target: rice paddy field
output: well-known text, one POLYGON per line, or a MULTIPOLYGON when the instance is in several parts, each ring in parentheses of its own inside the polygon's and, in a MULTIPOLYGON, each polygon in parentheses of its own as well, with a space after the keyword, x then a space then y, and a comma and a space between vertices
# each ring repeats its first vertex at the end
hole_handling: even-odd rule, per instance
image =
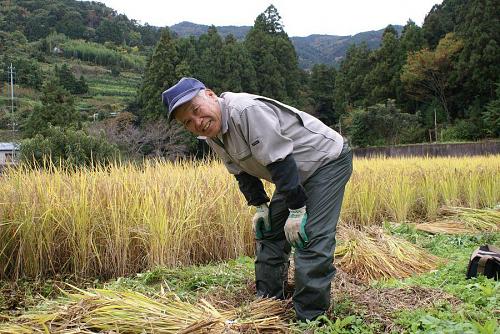
MULTIPOLYGON (((139 165, 113 165, 94 169, 70 170, 55 166, 37 170, 17 169, 0 175, 0 333, 415 333, 500 333, 500 282, 482 277, 466 280, 465 273, 471 251, 483 244, 500 244, 500 156, 459 158, 393 158, 355 159, 353 174, 347 189, 337 235, 338 243, 335 255, 338 271, 333 283, 332 306, 327 315, 314 322, 296 323, 290 302, 256 299, 253 272, 254 239, 251 227, 252 208, 247 207, 234 179, 218 161, 171 163, 152 161, 139 165)), ((289 290, 293 291, 293 272, 289 272, 289 290)), ((266 184, 268 194, 273 191, 272 185, 266 184)))

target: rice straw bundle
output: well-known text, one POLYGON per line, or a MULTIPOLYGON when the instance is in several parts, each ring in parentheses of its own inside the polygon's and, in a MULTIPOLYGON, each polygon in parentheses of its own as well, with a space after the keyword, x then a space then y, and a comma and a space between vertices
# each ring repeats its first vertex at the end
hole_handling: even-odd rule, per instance
POLYGON ((500 231, 500 210, 492 209, 477 209, 462 207, 444 207, 440 209, 440 214, 444 216, 451 217, 455 220, 462 222, 465 227, 479 232, 495 232, 500 231))
POLYGON ((439 261, 438 258, 428 253, 424 250, 403 239, 384 234, 380 228, 372 228, 361 230, 353 228, 339 230, 340 239, 344 241, 338 246, 335 253, 337 265, 350 275, 366 282, 372 280, 390 278, 404 278, 419 273, 428 271, 435 268, 439 261))
POLYGON ((438 222, 427 223, 415 224, 415 229, 432 234, 465 234, 473 232, 470 228, 465 227, 464 224, 451 220, 436 221, 438 222))
POLYGON ((158 296, 154 300, 139 293, 130 291, 126 292, 100 289, 87 291, 77 289, 81 292, 77 294, 68 294, 71 302, 54 313, 50 314, 37 314, 21 316, 14 324, 2 326, 0 333, 52 333, 56 334, 69 333, 94 333, 98 332, 137 333, 238 333, 252 330, 261 333, 288 333, 285 321, 291 318, 285 303, 271 299, 258 299, 243 307, 220 311, 203 299, 195 305, 180 300, 173 294, 158 296))

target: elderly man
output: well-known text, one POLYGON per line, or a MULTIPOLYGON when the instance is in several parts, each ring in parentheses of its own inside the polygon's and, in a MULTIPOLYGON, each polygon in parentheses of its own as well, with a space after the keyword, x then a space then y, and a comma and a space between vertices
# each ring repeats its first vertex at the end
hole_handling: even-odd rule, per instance
POLYGON ((256 240, 256 255, 255 268, 257 295, 267 297, 284 298, 291 248, 294 247, 295 277, 294 306, 298 320, 314 319, 326 312, 330 305, 331 280, 334 276, 333 255, 336 242, 335 237, 345 186, 352 172, 352 152, 342 136, 312 116, 295 108, 272 99, 251 94, 226 92, 219 97, 195 78, 182 78, 179 82, 161 94, 163 102, 168 108, 168 120, 175 118, 191 133, 205 138, 207 143, 220 157, 230 173, 236 177, 240 188, 248 203, 256 208, 253 224, 256 240), (266 194, 261 179, 273 182, 276 188, 271 200, 266 194))

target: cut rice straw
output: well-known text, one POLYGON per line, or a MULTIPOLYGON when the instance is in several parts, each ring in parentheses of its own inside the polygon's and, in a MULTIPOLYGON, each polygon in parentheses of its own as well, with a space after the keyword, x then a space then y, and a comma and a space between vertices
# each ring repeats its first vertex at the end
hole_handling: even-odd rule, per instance
POLYGON ((367 282, 373 280, 393 278, 406 278, 418 273, 427 272, 435 268, 440 259, 428 253, 424 250, 403 239, 384 234, 380 228, 367 228, 361 231, 355 228, 345 228, 339 231, 340 238, 343 242, 337 249, 335 253, 336 259, 336 264, 344 271, 350 275, 362 281, 367 282))
POLYGON ((415 229, 432 234, 465 234, 473 232, 470 228, 465 227, 462 223, 451 220, 443 220, 441 221, 427 223, 415 224, 415 229))
POLYGON ((227 333, 251 331, 259 333, 287 333, 288 329, 285 321, 291 319, 286 303, 272 299, 258 299, 243 307, 220 311, 203 299, 198 304, 192 304, 182 301, 176 296, 172 294, 158 296, 153 299, 139 293, 130 291, 118 291, 99 289, 88 291, 77 289, 80 293, 66 295, 72 302, 58 308, 54 314, 34 314, 22 316, 0 328, 0 333, 51 333, 55 334, 70 333, 94 333, 98 332, 141 333, 227 333))
POLYGON ((496 232, 500 231, 500 210, 494 209, 477 209, 462 207, 444 207, 440 209, 440 214, 447 217, 462 223, 464 227, 470 230, 480 232, 496 232))

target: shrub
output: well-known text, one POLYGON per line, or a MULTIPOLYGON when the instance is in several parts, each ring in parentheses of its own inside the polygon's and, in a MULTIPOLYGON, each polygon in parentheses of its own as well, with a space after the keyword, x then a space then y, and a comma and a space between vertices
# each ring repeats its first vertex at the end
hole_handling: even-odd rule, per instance
POLYGON ((39 134, 32 138, 21 141, 21 161, 32 166, 36 165, 43 166, 45 162, 50 160, 57 165, 61 164, 65 166, 93 166, 99 164, 104 164, 114 161, 118 158, 118 151, 117 147, 107 142, 103 139, 90 136, 81 130, 65 129, 58 127, 51 127, 43 134, 39 134))
POLYGON ((390 145, 406 143, 418 141, 424 136, 424 131, 420 126, 416 115, 401 112, 395 105, 394 100, 390 100, 385 104, 379 104, 371 106, 366 109, 358 109, 351 112, 350 125, 348 131, 352 139, 353 144, 361 147, 383 145, 390 145))
POLYGON ((482 133, 481 129, 477 125, 476 123, 469 120, 458 120, 455 124, 448 127, 442 130, 441 135, 441 140, 446 141, 455 141, 476 140, 480 138, 482 133))

